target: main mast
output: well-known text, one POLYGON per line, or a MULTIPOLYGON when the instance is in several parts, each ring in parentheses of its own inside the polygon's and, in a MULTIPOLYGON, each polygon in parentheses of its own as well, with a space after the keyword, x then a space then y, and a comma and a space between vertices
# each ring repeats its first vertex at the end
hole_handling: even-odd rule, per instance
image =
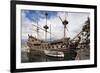
POLYGON ((46 24, 43 28, 45 29, 45 41, 47 41, 47 29, 49 29, 49 27, 47 25, 47 19, 48 13, 47 12, 45 13, 46 19, 46 24))
POLYGON ((66 36, 66 26, 68 23, 67 19, 66 18, 66 11, 65 14, 65 19, 66 20, 62 21, 62 23, 64 27, 64 39, 66 36))

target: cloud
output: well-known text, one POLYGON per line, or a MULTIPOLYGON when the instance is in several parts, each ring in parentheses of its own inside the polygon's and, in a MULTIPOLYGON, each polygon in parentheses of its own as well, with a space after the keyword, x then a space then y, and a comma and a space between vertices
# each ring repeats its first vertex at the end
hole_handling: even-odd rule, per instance
POLYGON ((68 27, 71 35, 68 35, 71 37, 72 35, 72 38, 76 35, 82 30, 82 25, 83 27, 85 20, 86 22, 88 15, 89 17, 89 13, 69 13, 68 15, 68 19, 69 23, 68 27))
MULTIPOLYGON (((23 38, 26 39, 28 38, 28 34, 31 34, 36 37, 37 35, 36 30, 37 28, 35 27, 37 25, 36 21, 32 21, 30 18, 30 17, 34 19, 38 19, 36 17, 37 15, 39 19, 38 20, 38 24, 40 28, 45 29, 42 27, 46 24, 46 20, 44 14, 43 16, 44 11, 37 11, 33 12, 35 11, 32 12, 35 13, 36 14, 33 14, 27 11, 30 11, 29 10, 23 11, 22 12, 22 40, 23 38), (26 15, 28 14, 29 16, 26 15), (34 26, 32 25, 36 25, 34 26), (30 16, 31 15, 33 16, 30 16)), ((88 15, 89 17, 89 13, 77 13, 71 12, 67 14, 66 15, 67 19, 69 23, 68 23, 67 27, 69 31, 66 31, 66 37, 68 37, 72 38, 76 36, 82 29, 82 25, 83 27, 85 20, 86 22, 88 15)), ((51 26, 51 33, 52 31, 51 38, 54 39, 59 39, 63 38, 64 32, 63 34, 64 30, 63 27, 64 29, 64 27, 60 19, 59 20, 59 15, 62 19, 63 21, 65 18, 65 13, 63 12, 53 12, 51 11, 47 13, 49 14, 48 17, 49 15, 47 22, 47 24, 49 27, 48 31, 50 32, 50 24, 51 26)), ((45 33, 44 31, 40 29, 39 32, 39 39, 44 39, 45 37, 45 33)), ((49 41, 50 37, 50 35, 48 32, 47 34, 47 38, 49 41)))

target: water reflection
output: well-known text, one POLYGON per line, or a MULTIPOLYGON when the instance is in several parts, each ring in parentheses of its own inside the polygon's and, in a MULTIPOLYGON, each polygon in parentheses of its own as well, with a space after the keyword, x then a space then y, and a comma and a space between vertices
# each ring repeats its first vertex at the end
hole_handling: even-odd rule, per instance
POLYGON ((72 50, 68 50, 70 51, 64 52, 64 57, 62 58, 58 57, 54 57, 48 56, 44 54, 39 52, 41 54, 37 54, 39 53, 35 51, 31 53, 25 52, 27 51, 22 51, 21 54, 21 61, 22 63, 31 62, 44 62, 57 61, 63 61, 67 60, 65 61, 71 60, 75 60, 76 54, 77 54, 76 51, 72 50))

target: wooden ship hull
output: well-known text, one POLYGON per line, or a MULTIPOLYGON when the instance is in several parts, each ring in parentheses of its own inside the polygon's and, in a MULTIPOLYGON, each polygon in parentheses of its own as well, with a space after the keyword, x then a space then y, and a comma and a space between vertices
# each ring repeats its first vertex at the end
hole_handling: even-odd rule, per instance
POLYGON ((34 59, 36 57, 34 56, 42 58, 40 57, 44 56, 48 56, 58 58, 64 58, 65 57, 65 53, 68 53, 68 55, 71 50, 72 52, 72 49, 76 49, 77 44, 75 47, 75 45, 73 46, 71 42, 69 45, 69 38, 66 38, 65 42, 66 41, 66 43, 65 43, 64 44, 62 39, 54 41, 51 42, 51 43, 40 40, 34 37, 29 35, 29 37, 27 43, 27 44, 29 48, 30 52, 28 52, 28 55, 30 59, 34 59))

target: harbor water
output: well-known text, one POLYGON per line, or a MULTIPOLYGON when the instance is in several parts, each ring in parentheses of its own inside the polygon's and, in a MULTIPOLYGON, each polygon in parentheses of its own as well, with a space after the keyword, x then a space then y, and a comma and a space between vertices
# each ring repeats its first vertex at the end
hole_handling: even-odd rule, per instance
POLYGON ((75 60, 75 58, 77 54, 74 50, 71 50, 67 52, 64 52, 64 57, 56 57, 48 56, 42 53, 42 54, 39 52, 35 52, 37 51, 32 52, 32 54, 28 53, 27 49, 26 51, 24 50, 22 50, 21 53, 21 61, 22 63, 33 62, 44 62, 57 61, 66 61, 64 60, 68 61, 71 60, 75 60), (38 54, 39 53, 41 54, 38 54))

